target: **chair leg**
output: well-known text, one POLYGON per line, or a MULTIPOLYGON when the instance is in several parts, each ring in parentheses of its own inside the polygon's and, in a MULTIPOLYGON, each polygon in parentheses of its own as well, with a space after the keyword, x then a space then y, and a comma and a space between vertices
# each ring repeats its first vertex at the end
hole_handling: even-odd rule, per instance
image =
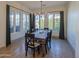
POLYGON ((45 45, 45 50, 47 55, 47 45, 45 45))
POLYGON ((35 57, 35 48, 33 48, 33 57, 35 57))
POLYGON ((45 56, 44 52, 43 45, 41 46, 43 50, 42 49, 43 53, 42 51, 42 56, 43 58, 45 56))
POLYGON ((28 47, 25 47, 26 55, 27 56, 28 47))
POLYGON ((50 39, 49 43, 50 49, 51 47, 51 41, 50 39))
POLYGON ((40 50, 39 52, 40 48, 40 46, 38 46, 37 50, 38 48, 38 54, 40 54, 40 50))
POLYGON ((51 40, 49 40, 48 45, 49 50, 51 47, 51 40))

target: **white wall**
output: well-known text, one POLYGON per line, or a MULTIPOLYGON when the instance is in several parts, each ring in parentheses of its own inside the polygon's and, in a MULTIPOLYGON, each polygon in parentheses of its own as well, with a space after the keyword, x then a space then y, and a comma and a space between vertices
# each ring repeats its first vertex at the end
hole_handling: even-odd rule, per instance
MULTIPOLYGON (((19 2, 15 2, 11 1, 13 2, 7 2, 8 5, 9 3, 9 5, 17 8, 25 11, 28 13, 32 12, 28 9, 30 8, 25 7, 25 6, 18 3, 19 2)), ((25 33, 22 28, 22 24, 21 26, 21 28, 20 32, 17 32, 11 33, 11 40, 14 40, 22 37, 26 34, 25 33)), ((22 22, 22 19, 21 20, 22 22)))
POLYGON ((1 2, 0 0, 0 48, 5 46, 6 42, 5 40, 6 38, 6 2, 1 2))
MULTIPOLYGON (((46 15, 47 15, 47 13, 57 11, 64 11, 64 27, 65 33, 64 34, 66 39, 67 37, 67 6, 65 4, 64 6, 60 6, 48 7, 42 9, 42 12, 46 15)), ((33 13, 40 14, 41 9, 40 11, 40 9, 35 9, 31 11, 35 12, 33 13)), ((48 27, 48 21, 47 16, 46 16, 45 17, 45 25, 44 23, 45 27, 48 27)), ((58 34, 56 33, 53 34, 58 36, 58 34)))
POLYGON ((76 57, 79 57, 79 2, 71 2, 69 3, 68 12, 68 24, 67 24, 68 26, 67 31, 68 29, 67 33, 67 36, 68 40, 74 49, 76 53, 76 57))

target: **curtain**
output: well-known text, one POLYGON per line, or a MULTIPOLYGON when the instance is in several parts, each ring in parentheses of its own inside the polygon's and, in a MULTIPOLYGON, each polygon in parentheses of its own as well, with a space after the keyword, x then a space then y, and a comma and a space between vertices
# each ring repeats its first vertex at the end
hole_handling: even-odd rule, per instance
POLYGON ((64 11, 60 11, 60 28, 59 37, 60 39, 64 39, 64 11))
POLYGON ((30 32, 32 32, 32 16, 30 12, 30 32))
POLYGON ((33 13, 33 28, 35 31, 35 15, 33 13))
POLYGON ((10 6, 8 5, 6 5, 6 47, 10 45, 11 43, 10 30, 10 17, 9 19, 10 13, 10 6))
POLYGON ((35 18, 34 14, 30 14, 30 32, 34 31, 35 27, 35 18))

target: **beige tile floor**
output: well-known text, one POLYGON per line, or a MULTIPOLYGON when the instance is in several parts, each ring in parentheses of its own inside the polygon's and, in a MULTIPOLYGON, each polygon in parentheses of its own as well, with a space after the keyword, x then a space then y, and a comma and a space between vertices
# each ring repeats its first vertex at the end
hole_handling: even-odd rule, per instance
MULTIPOLYGON (((44 57, 42 57, 42 53, 39 54, 36 53, 36 56, 34 57, 39 58, 74 58, 75 57, 75 53, 71 47, 66 40, 56 39, 52 39, 52 46, 50 50, 49 49, 47 55, 46 53, 44 57)), ((29 55, 25 56, 25 49, 24 42, 24 38, 19 38, 21 39, 18 39, 14 41, 12 41, 12 43, 9 47, 0 49, 0 57, 3 58, 7 58, 5 57, 12 58, 32 58, 32 53, 30 49, 29 48, 28 54, 29 55)), ((42 50, 40 51, 42 52, 42 50)))

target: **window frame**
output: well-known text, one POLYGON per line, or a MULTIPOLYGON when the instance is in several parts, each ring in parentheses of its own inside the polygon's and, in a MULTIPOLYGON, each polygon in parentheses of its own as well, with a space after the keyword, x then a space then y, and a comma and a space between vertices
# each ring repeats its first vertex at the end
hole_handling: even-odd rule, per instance
MULTIPOLYGON (((39 29, 45 29, 40 27, 40 23, 41 19, 40 20, 41 15, 43 15, 44 17, 44 24, 43 24, 45 28, 45 15, 46 14, 35 14, 35 18, 37 15, 39 16, 39 29)), ((36 19, 35 20, 36 22, 36 19)), ((35 28, 36 28, 36 27, 35 26, 35 28)))
POLYGON ((39 14, 36 14, 35 17, 35 30, 36 28, 36 16, 38 16, 38 21, 39 19, 38 25, 39 23, 39 28, 37 29, 40 29, 40 18, 39 14))
POLYGON ((15 32, 19 32, 21 31, 21 11, 19 9, 15 9, 15 32), (19 28, 20 26, 19 31, 16 31, 16 14, 19 14, 19 28))
MULTIPOLYGON (((52 18, 53 22, 53 26, 51 30, 54 30, 56 22, 55 24, 55 14, 60 14, 60 12, 50 12, 52 13, 48 13, 47 16, 49 18, 49 16, 48 15, 53 14, 53 18, 52 16, 53 20, 52 18)), ((49 27, 49 20, 48 18, 48 29, 49 27)), ((57 33, 60 33, 58 32, 54 31, 57 33)), ((60 29, 59 30, 60 32, 60 29)))
MULTIPOLYGON (((41 29, 45 29, 40 27, 41 16, 44 16, 44 21, 45 22, 45 14, 40 14, 39 17, 39 28, 41 29)), ((44 22, 43 24, 43 25, 45 28, 44 24, 45 24, 44 22)))
POLYGON ((24 20, 23 15, 25 15, 26 20, 25 21, 27 24, 27 20, 26 13, 24 12, 22 12, 22 27, 23 31, 25 31, 26 33, 26 24, 24 25, 23 22, 24 20), (25 26, 25 28, 23 27, 24 26, 25 26))
MULTIPOLYGON (((13 32, 9 32, 11 33, 14 33, 15 31, 15 8, 11 7, 10 8, 10 14, 12 11, 14 15, 13 20, 13 32)), ((11 18, 10 21, 11 22, 11 18)), ((9 16, 10 18, 10 15, 9 16)), ((10 23, 10 24, 11 24, 12 23, 10 23)), ((11 25, 10 26, 11 28, 11 25)), ((11 30, 10 29, 10 31, 11 31, 11 30)))

